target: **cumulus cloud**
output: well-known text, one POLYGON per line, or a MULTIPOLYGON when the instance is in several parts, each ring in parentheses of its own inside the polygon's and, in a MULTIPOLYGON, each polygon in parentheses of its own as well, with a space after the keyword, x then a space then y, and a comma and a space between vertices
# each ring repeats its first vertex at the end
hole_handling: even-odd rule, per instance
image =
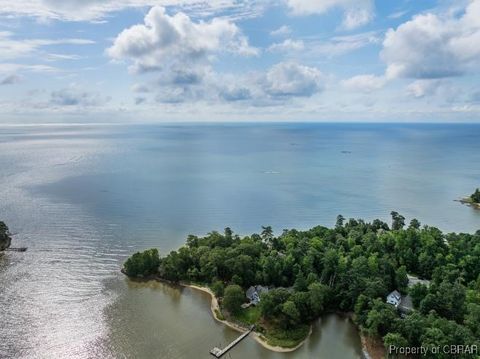
POLYGON ((367 92, 371 92, 375 90, 381 89, 386 83, 385 77, 381 76, 377 76, 370 74, 364 74, 362 75, 358 75, 342 81, 342 85, 346 88, 350 90, 367 92))
POLYGON ((222 51, 243 55, 256 55, 257 50, 249 46, 247 39, 236 25, 228 20, 216 18, 208 22, 194 22, 185 14, 180 12, 172 16, 168 15, 163 7, 157 6, 151 9, 145 17, 143 24, 133 26, 121 32, 115 39, 113 44, 107 51, 108 55, 117 60, 127 59, 133 62, 133 71, 138 72, 173 70, 177 71, 201 64, 208 64, 212 56, 222 51))
POLYGON ((285 52, 300 51, 304 49, 304 45, 303 41, 299 40, 298 40, 287 39, 282 42, 273 44, 268 47, 268 51, 273 52, 285 52))
POLYGON ((0 80, 0 85, 12 85, 17 83, 21 81, 21 77, 15 74, 11 74, 13 75, 9 75, 0 80))
POLYGON ((246 87, 232 86, 231 87, 225 88, 220 90, 219 94, 221 98, 227 101, 232 102, 238 101, 247 100, 252 98, 252 94, 250 89, 246 87))
POLYGON ((480 63, 480 0, 472 0, 461 16, 449 14, 436 14, 430 13, 418 15, 411 20, 404 23, 397 28, 388 30, 384 41, 381 56, 387 65, 387 77, 392 78, 403 77, 421 79, 431 79, 458 76, 478 67, 480 63))
POLYGON ((322 91, 324 88, 324 75, 316 68, 302 65, 290 62, 276 64, 267 72, 263 81, 263 88, 266 93, 273 97, 309 97, 318 92, 322 91))
POLYGON ((300 15, 323 14, 328 12, 336 8, 342 9, 344 13, 344 17, 342 26, 347 29, 353 29, 366 24, 374 18, 374 4, 373 0, 286 0, 287 4, 295 15, 300 15))
POLYGON ((97 93, 85 91, 75 87, 69 87, 56 91, 52 91, 50 95, 50 104, 56 106, 76 106, 83 107, 98 106, 104 104, 110 100, 110 98, 101 96, 97 93))
POLYGON ((407 94, 415 98, 419 98, 436 97, 442 101, 442 102, 451 103, 455 102, 464 97, 464 93, 463 89, 457 87, 451 80, 445 79, 422 79, 414 81, 407 86, 407 94))
POLYGON ((131 89, 133 92, 138 93, 147 93, 151 92, 151 90, 147 85, 143 84, 134 84, 131 89))

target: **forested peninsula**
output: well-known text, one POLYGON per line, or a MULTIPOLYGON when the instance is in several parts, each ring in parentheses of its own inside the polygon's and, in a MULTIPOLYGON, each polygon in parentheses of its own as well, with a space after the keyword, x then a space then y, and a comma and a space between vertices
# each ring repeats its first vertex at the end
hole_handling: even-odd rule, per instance
MULTIPOLYGON (((480 346, 480 230, 473 234, 457 233, 443 233, 435 227, 423 226, 414 218, 407 226, 404 217, 393 211, 391 225, 377 219, 370 223, 338 216, 334 228, 318 226, 306 231, 288 229, 275 237, 271 227, 262 227, 262 233, 243 237, 235 234, 227 227, 223 234, 215 231, 203 237, 189 235, 184 246, 162 258, 155 248, 135 254, 124 263, 123 272, 131 277, 154 278, 176 283, 192 283, 210 288, 220 303, 216 316, 245 327, 255 323, 257 332, 269 345, 287 348, 295 347, 308 336, 312 322, 322 315, 331 312, 350 314, 368 342, 401 347, 429 347, 449 345, 480 346), (404 298, 409 298, 411 307, 402 304, 404 298), (390 299, 398 295, 398 303, 390 299)), ((451 354, 439 353, 434 358, 450 358, 451 354)), ((470 354, 464 353, 455 357, 472 358, 470 354)))
POLYGON ((468 205, 473 207, 477 209, 480 209, 480 190, 478 187, 470 196, 460 199, 460 202, 468 205))
POLYGON ((4 251, 6 249, 10 247, 11 243, 11 238, 9 232, 9 230, 7 226, 4 222, 0 221, 0 251, 4 251))

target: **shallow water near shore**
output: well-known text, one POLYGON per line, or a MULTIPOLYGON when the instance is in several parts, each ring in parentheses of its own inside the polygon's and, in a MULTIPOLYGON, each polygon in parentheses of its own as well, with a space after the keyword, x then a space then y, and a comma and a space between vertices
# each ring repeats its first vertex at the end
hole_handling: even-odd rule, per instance
MULTIPOLYGON (((261 225, 272 225, 276 232, 292 227, 304 229, 317 225, 333 226, 337 214, 369 220, 376 218, 387 220, 391 209, 446 231, 473 232, 480 228, 480 211, 453 201, 470 193, 480 185, 480 125, 271 124, 225 125, 178 125, 0 126, 0 216, 16 234, 12 245, 29 247, 26 253, 7 252, 0 256, 0 358, 209 358, 208 351, 213 346, 224 345, 237 336, 236 332, 215 321, 211 315, 208 295, 187 288, 177 289, 158 283, 132 283, 118 271, 126 257, 136 251, 155 246, 164 254, 182 245, 188 233, 203 234, 229 226, 236 232, 246 234, 259 231, 261 225)), ((292 354, 272 353, 248 338, 231 352, 231 358, 343 358, 357 358, 360 354, 360 342, 354 327, 341 317, 328 316, 316 324, 312 335, 302 348, 292 354)))

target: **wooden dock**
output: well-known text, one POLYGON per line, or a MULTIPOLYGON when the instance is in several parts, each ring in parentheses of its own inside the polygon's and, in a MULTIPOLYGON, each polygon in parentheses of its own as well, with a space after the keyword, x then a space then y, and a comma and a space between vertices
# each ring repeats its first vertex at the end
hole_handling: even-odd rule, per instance
POLYGON ((255 326, 253 325, 252 325, 249 330, 242 334, 236 339, 223 349, 216 347, 210 350, 210 354, 217 358, 221 358, 224 355, 234 347, 241 341, 245 338, 254 330, 255 326))

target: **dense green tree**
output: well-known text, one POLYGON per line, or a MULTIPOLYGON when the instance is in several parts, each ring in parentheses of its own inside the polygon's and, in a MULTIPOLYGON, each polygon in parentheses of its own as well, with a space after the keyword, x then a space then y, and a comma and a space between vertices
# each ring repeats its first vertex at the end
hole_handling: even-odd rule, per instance
POLYGON ((222 297, 224 294, 225 286, 224 288, 224 283, 221 281, 215 281, 212 285, 212 289, 216 297, 222 297))
POLYGON ((283 288, 278 288, 271 290, 262 296, 260 304, 260 309, 263 316, 267 318, 274 318, 280 313, 282 309, 282 305, 289 299, 291 294, 287 289, 283 288))
POLYGON ((401 230, 405 225, 405 217, 401 215, 397 212, 396 211, 392 211, 391 213, 392 221, 392 230, 401 230))
POLYGON ((480 203, 480 189, 478 188, 477 188, 474 193, 470 196, 471 200, 476 203, 480 203))
POLYGON ((312 312, 315 317, 319 317, 323 313, 326 306, 329 300, 330 288, 317 282, 313 282, 315 283, 310 284, 308 288, 310 307, 312 312))
POLYGON ((419 307, 422 300, 424 299, 428 292, 428 289, 424 284, 418 283, 408 289, 410 295, 412 299, 413 306, 417 308, 419 307))
POLYGON ((262 230, 261 235, 262 240, 268 243, 271 243, 273 238, 273 230, 271 226, 262 226, 262 230))
POLYGON ((11 244, 11 238, 9 234, 9 230, 7 226, 4 222, 0 221, 0 251, 2 251, 9 247, 11 244))
POLYGON ((409 228, 415 229, 416 230, 420 229, 421 224, 418 220, 414 218, 410 222, 409 228))
POLYGON ((343 215, 338 215, 336 219, 336 228, 338 229, 342 227, 343 227, 345 219, 343 215))
POLYGON ((405 266, 400 266, 396 271, 395 280, 396 286, 399 291, 403 293, 407 292, 408 282, 407 271, 405 266))
POLYGON ((306 291, 308 286, 307 280, 306 279, 302 271, 300 270, 297 275, 294 284, 294 289, 297 291, 306 291))
POLYGON ((127 260, 124 264, 124 270, 126 274, 133 277, 142 276, 147 276, 152 275, 157 273, 160 263, 159 253, 157 249, 150 249, 143 252, 138 252, 131 256, 127 260))
POLYGON ((365 331, 370 335, 376 336, 377 335, 383 336, 387 334, 389 330, 393 325, 394 321, 397 316, 394 307, 388 304, 379 299, 374 299, 372 303, 372 309, 368 313, 367 318, 365 324, 365 331))
POLYGON ((240 311, 242 303, 244 302, 245 296, 243 289, 238 285, 230 285, 225 288, 223 301, 223 305, 225 309, 234 314, 238 313, 240 311))
POLYGON ((408 346, 409 344, 408 342, 401 334, 397 333, 387 333, 383 338, 384 344, 387 354, 389 358, 395 358, 399 357, 394 353, 396 352, 391 353, 389 352, 390 346, 398 348, 403 347, 403 348, 408 346))
POLYGON ((288 321, 289 327, 293 327, 300 322, 300 313, 296 306, 294 302, 290 300, 287 300, 282 306, 282 311, 286 316, 288 321))
POLYGON ((468 311, 466 316, 465 319, 465 324, 470 330, 477 338, 480 338, 480 304, 474 303, 469 303, 468 307, 468 311))

